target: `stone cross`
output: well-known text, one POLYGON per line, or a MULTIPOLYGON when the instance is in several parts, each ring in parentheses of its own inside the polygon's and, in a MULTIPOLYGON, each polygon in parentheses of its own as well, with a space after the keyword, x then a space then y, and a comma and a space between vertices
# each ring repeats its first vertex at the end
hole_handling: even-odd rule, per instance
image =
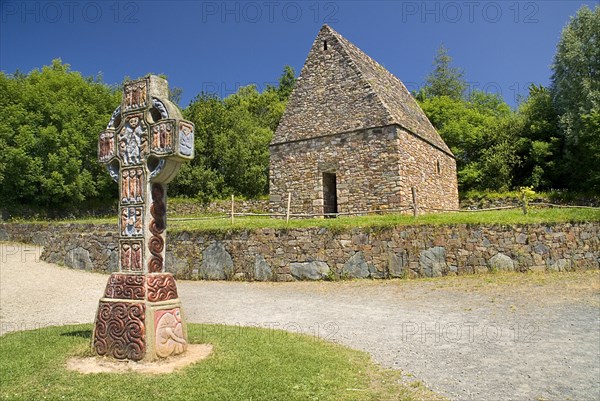
POLYGON ((138 360, 155 360, 184 352, 187 347, 187 333, 174 277, 165 271, 166 185, 173 179, 182 163, 194 157, 194 124, 184 120, 177 106, 168 100, 168 82, 162 78, 151 75, 138 80, 127 82, 124 86, 122 103, 114 112, 105 130, 99 135, 98 150, 99 161, 107 166, 109 173, 119 186, 118 237, 118 272, 111 274, 103 297, 100 301, 94 328, 93 347, 96 353, 120 359, 138 360))

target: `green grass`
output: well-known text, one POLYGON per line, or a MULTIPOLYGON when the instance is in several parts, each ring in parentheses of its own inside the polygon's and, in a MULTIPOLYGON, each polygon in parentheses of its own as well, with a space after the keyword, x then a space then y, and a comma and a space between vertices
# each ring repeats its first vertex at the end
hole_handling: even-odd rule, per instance
POLYGON ((271 228, 288 228, 321 227, 340 230, 358 227, 369 227, 373 228, 382 227, 417 225, 483 224, 487 225, 496 224, 512 225, 517 224, 550 223, 600 221, 600 209, 537 209, 524 216, 520 210, 512 210, 477 212, 438 213, 422 215, 416 218, 412 216, 398 214, 340 217, 333 219, 292 219, 288 224, 282 219, 255 217, 236 218, 233 224, 227 219, 170 221, 169 226, 170 231, 188 231, 203 230, 214 231, 271 228))
MULTIPOLYGON (((586 193, 567 191, 555 191, 536 191, 532 199, 548 202, 556 202, 560 204, 575 204, 584 205, 592 202, 598 204, 599 194, 595 193, 586 193)), ((485 191, 471 190, 469 191, 459 193, 460 199, 463 200, 477 201, 486 200, 490 201, 499 200, 507 200, 511 199, 515 200, 519 200, 521 195, 519 190, 501 192, 493 191, 485 191)))
MULTIPOLYGON (((482 225, 513 225, 543 223, 561 223, 596 222, 600 221, 600 209, 572 208, 541 208, 532 210, 525 216, 520 209, 492 211, 471 212, 433 213, 414 217, 410 215, 391 214, 362 216, 343 216, 333 219, 291 219, 288 225, 285 220, 266 217, 236 217, 232 225, 229 218, 214 218, 206 219, 206 216, 197 216, 203 220, 177 220, 176 216, 168 218, 169 230, 173 232, 188 231, 235 231, 268 228, 281 229, 290 228, 322 227, 337 230, 343 230, 356 227, 371 228, 416 225, 450 225, 459 224, 482 225)), ((54 223, 107 224, 116 224, 117 218, 101 218, 54 221, 54 223)), ((26 220, 21 222, 39 223, 43 221, 26 220)))
POLYGON ((117 401, 136 400, 299 400, 437 400, 442 398, 426 389, 420 382, 411 380, 397 371, 385 370, 372 362, 366 353, 356 351, 312 337, 274 330, 228 326, 190 324, 189 329, 191 343, 211 343, 214 347, 213 354, 207 359, 170 374, 148 375, 137 373, 113 374, 82 374, 66 370, 65 363, 71 357, 89 354, 91 325, 64 326, 14 333, 0 337, 0 400, 113 400, 117 401))

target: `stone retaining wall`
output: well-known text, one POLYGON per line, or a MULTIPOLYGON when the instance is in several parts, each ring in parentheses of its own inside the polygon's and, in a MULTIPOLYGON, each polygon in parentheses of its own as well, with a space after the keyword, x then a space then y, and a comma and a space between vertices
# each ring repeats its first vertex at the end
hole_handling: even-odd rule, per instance
MULTIPOLYGON (((277 281, 353 278, 431 277, 435 276, 504 270, 553 270, 600 269, 600 223, 568 224, 539 224, 519 226, 506 226, 502 225, 404 226, 385 228, 335 230, 318 228, 284 230, 268 229, 222 233, 188 232, 168 233, 166 268, 182 279, 227 279, 277 281)), ((116 225, 36 224, 0 224, 0 240, 22 242, 43 245, 42 260, 80 269, 108 272, 116 270, 117 244, 116 225)))

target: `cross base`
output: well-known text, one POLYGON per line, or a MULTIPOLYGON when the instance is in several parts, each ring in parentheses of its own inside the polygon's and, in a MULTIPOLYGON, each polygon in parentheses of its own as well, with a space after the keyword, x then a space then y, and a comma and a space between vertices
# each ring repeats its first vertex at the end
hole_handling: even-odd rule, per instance
POLYGON ((109 279, 104 295, 100 300, 93 335, 93 349, 98 355, 137 361, 151 361, 179 354, 187 350, 187 331, 174 277, 169 273, 130 274, 122 273, 112 273, 109 279))

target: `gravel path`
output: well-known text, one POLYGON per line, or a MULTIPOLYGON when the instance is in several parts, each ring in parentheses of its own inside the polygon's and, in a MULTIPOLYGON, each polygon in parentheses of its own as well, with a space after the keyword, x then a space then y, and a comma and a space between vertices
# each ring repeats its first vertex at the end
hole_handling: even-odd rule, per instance
MULTIPOLYGON (((600 272, 579 275, 552 276, 543 284, 544 276, 522 277, 508 276, 448 278, 434 280, 289 283, 180 282, 179 289, 188 322, 219 323, 269 327, 312 334, 368 352, 382 365, 410 372, 432 389, 454 400, 600 400, 600 272)), ((107 279, 105 275, 70 270, 36 260, 41 250, 32 246, 0 243, 0 333, 60 324, 92 322, 107 279)))

